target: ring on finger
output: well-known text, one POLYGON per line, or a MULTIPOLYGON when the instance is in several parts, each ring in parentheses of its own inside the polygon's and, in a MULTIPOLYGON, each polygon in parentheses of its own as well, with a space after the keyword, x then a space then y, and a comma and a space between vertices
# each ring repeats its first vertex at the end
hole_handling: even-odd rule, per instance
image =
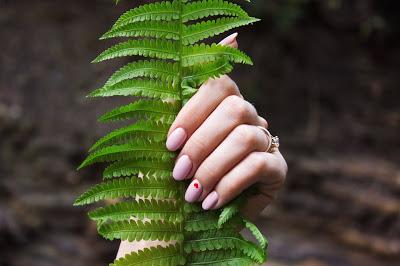
POLYGON ((261 126, 256 126, 264 132, 267 137, 268 141, 268 146, 266 150, 266 152, 270 152, 275 148, 279 148, 280 145, 279 138, 278 136, 272 136, 272 135, 269 130, 261 126))

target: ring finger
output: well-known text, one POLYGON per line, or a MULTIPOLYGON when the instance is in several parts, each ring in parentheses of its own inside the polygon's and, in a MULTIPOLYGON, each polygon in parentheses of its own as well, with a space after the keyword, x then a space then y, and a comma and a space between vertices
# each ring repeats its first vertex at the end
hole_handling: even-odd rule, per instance
POLYGON ((204 199, 220 180, 223 176, 242 160, 248 156, 251 152, 258 151, 265 151, 269 144, 264 132, 256 126, 242 124, 235 128, 219 146, 202 162, 195 174, 194 179, 188 188, 185 197, 187 201, 192 202, 204 199))
POLYGON ((173 175, 176 180, 183 180, 192 177, 200 165, 207 157, 229 134, 234 128, 241 124, 246 124, 259 125, 260 122, 255 108, 249 103, 237 96, 229 96, 218 106, 197 130, 192 135, 185 144, 180 154, 174 169, 173 175), (224 120, 224 124, 220 122, 224 120))

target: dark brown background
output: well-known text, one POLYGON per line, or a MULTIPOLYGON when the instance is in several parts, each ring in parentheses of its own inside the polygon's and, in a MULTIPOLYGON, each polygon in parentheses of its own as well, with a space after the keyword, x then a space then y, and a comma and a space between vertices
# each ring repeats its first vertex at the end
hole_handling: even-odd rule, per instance
MULTIPOLYGON (((395 265, 400 259, 400 149, 400 93, 399 5, 395 1, 361 0, 297 1, 257 0, 250 8, 251 12, 264 20, 253 27, 239 30, 240 47, 254 57, 254 68, 238 66, 233 75, 247 97, 269 121, 273 132, 279 134, 282 140, 282 150, 288 160, 290 169, 286 186, 275 203, 266 210, 259 222, 270 241, 271 265, 304 265, 364 266, 395 265)), ((116 7, 111 0, 63 0, 0 0, 0 266, 104 265, 113 259, 118 244, 101 240, 85 214, 86 209, 72 208, 74 198, 99 179, 98 168, 78 172, 74 170, 83 158, 90 143, 110 129, 96 122, 96 117, 125 100, 89 101, 84 98, 88 91, 101 85, 110 73, 125 62, 118 60, 93 66, 89 62, 110 43, 96 40, 122 12, 140 1, 128 1, 116 7)))

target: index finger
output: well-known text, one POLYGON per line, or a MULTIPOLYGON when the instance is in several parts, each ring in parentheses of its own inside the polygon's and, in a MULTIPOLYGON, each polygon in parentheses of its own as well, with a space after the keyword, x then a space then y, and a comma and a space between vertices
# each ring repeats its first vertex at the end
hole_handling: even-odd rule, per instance
MULTIPOLYGON (((226 75, 224 75, 219 78, 209 80, 202 85, 197 92, 186 104, 181 110, 170 128, 168 134, 167 148, 171 150, 177 150, 182 145, 184 141, 190 137, 193 133, 218 106, 225 98, 231 95, 236 95, 241 97, 240 91, 235 82, 226 75), (169 138, 171 134, 175 134, 179 135, 179 138, 169 138), (181 141, 176 141, 178 139, 181 141)), ((237 47, 237 40, 236 42, 237 33, 234 33, 219 43, 233 47, 237 47)))

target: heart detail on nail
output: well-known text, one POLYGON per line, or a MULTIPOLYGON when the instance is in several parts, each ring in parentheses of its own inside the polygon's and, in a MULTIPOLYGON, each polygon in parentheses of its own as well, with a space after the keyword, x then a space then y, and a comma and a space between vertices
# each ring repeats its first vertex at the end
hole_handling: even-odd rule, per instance
POLYGON ((194 186, 197 190, 199 188, 199 184, 197 183, 195 183, 194 186))

